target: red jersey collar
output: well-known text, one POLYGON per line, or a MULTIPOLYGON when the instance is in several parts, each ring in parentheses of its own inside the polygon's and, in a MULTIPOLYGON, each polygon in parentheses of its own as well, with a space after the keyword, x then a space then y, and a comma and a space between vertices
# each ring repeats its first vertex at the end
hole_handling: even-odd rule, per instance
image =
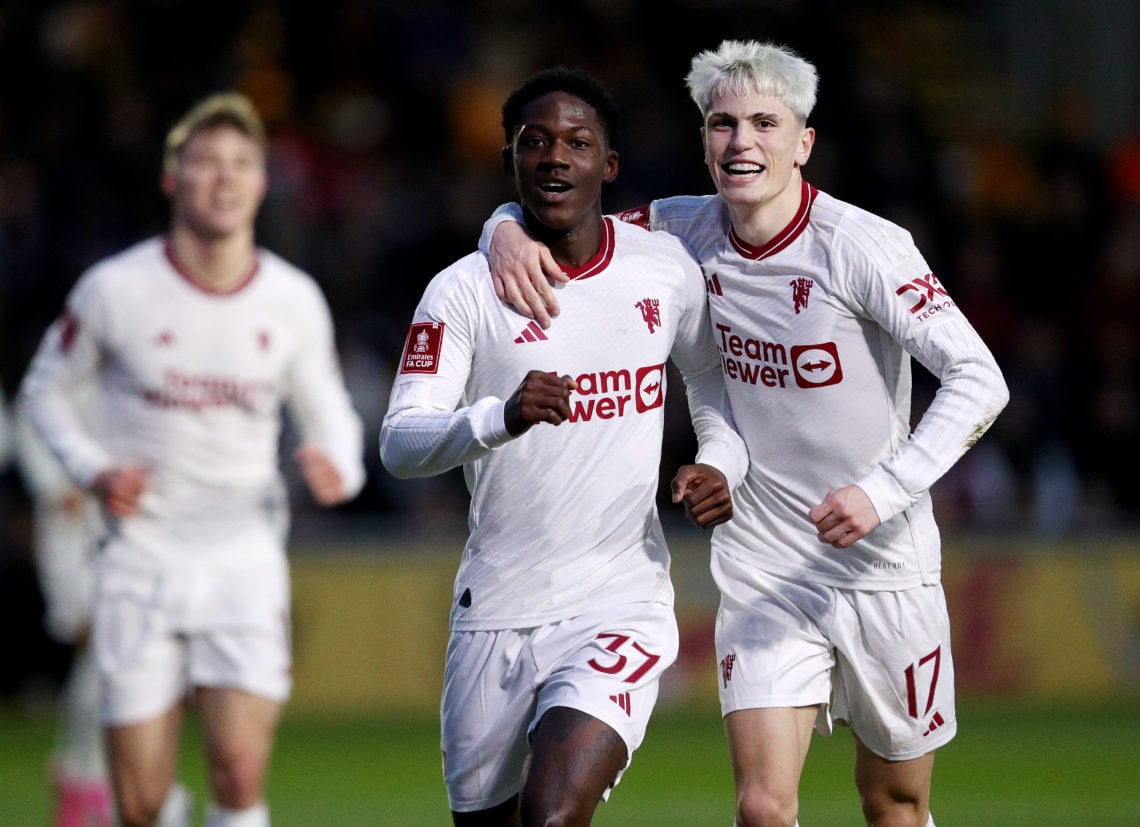
POLYGON ((609 216, 603 216, 602 238, 597 254, 578 268, 566 265, 561 268, 571 280, 582 280, 593 276, 604 271, 611 261, 613 257, 615 245, 615 238, 612 220, 609 216))
POLYGON ((248 274, 233 286, 227 289, 216 289, 204 284, 195 278, 179 261, 174 254, 169 238, 166 238, 163 244, 164 254, 170 264, 179 275, 194 288, 202 292, 212 295, 230 295, 238 292, 245 288, 253 280, 260 268, 260 260, 255 253, 253 264, 248 274))
POLYGON ((815 187, 801 180, 801 201, 796 213, 790 222, 775 236, 762 246, 753 246, 744 241, 736 234, 735 229, 730 226, 729 239, 734 249, 743 257, 754 260, 758 260, 772 256, 791 244, 806 228, 810 215, 811 207, 819 191, 815 187))

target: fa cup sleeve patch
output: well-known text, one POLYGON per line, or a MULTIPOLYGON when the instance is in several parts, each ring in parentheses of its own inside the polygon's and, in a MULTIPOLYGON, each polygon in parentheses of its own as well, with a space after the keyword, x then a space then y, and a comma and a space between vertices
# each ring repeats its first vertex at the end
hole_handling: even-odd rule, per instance
POLYGON ((438 370, 444 330, 444 322, 421 322, 411 324, 403 354, 400 370, 400 374, 435 374, 438 370))

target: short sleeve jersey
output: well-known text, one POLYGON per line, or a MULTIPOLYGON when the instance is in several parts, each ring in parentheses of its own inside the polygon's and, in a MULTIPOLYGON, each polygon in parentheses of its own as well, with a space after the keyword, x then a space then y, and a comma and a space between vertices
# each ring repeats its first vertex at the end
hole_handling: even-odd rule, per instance
POLYGON ((526 628, 626 603, 673 600, 669 558, 656 507, 666 391, 666 362, 673 356, 693 392, 709 396, 723 418, 725 401, 719 363, 710 333, 699 269, 676 238, 606 219, 602 246, 595 258, 570 272, 574 279, 561 290, 559 322, 546 331, 496 299, 485 256, 475 252, 434 277, 416 310, 382 430, 381 447, 385 464, 399 476, 423 476, 462 464, 470 493, 469 534, 457 573, 451 623, 455 630, 526 628), (556 427, 542 422, 515 439, 506 434, 502 406, 531 369, 572 376, 578 383, 570 398, 571 418, 556 427))
POLYGON ((928 488, 983 434, 1006 403, 1007 391, 994 358, 902 228, 804 184, 798 213, 785 229, 762 248, 750 246, 734 234, 727 207, 719 196, 666 198, 652 203, 648 224, 680 235, 701 263, 712 324, 737 425, 749 449, 750 469, 737 494, 734 520, 714 530, 714 554, 732 557, 774 574, 856 589, 899 589, 940 580, 940 543, 928 488), (820 542, 807 513, 832 489, 856 483, 870 496, 883 524, 845 551, 820 542), (915 432, 910 432, 911 356, 941 381, 940 390, 915 432))

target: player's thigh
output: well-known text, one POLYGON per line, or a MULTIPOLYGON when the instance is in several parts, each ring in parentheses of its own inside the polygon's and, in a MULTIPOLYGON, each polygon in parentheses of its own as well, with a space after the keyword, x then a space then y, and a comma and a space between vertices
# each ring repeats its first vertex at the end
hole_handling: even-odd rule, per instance
POLYGON ((929 811, 935 753, 930 752, 913 759, 898 761, 887 760, 873 752, 856 737, 855 781, 869 821, 875 822, 883 819, 894 810, 906 809, 921 817, 929 811))
POLYGON ((560 823, 587 823, 598 805, 627 764, 627 745, 611 726, 582 711, 565 707, 554 707, 544 714, 533 732, 531 760, 521 800, 522 819, 528 823, 547 823, 561 819, 560 823))
POLYGON ((182 716, 182 707, 175 707, 156 717, 143 721, 106 727, 107 763, 121 801, 141 802, 142 806, 156 809, 160 806, 168 788, 175 778, 179 732, 182 716))
POLYGON ((282 704, 278 701, 241 690, 209 687, 195 690, 195 706, 202 723, 207 755, 212 767, 222 770, 229 769, 231 764, 238 763, 264 771, 282 709, 282 704))
POLYGON ((817 706, 740 709, 725 715, 724 722, 737 793, 760 792, 780 798, 790 798, 796 795, 818 713, 817 706))
POLYGON ((838 600, 833 635, 838 655, 835 679, 834 717, 848 723, 863 745, 879 757, 895 762, 917 759, 951 740, 956 731, 954 676, 949 619, 942 586, 923 586, 896 592, 847 592, 838 600))

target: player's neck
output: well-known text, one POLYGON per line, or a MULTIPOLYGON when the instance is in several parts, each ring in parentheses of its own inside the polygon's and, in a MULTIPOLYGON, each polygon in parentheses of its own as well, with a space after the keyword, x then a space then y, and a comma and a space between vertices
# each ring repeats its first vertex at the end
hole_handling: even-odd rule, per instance
POLYGON ((528 226, 536 239, 540 240, 548 246, 552 255, 560 266, 579 267, 588 262, 598 254, 603 238, 603 218, 600 212, 568 230, 553 230, 537 222, 528 222, 528 226))
POLYGON ((784 230, 796 215, 800 207, 802 199, 802 179, 797 173, 782 191, 770 199, 757 203, 728 203, 733 229, 738 237, 748 244, 761 248, 784 230))
POLYGON ((186 276, 203 287, 212 291, 224 292, 239 285, 249 278, 255 263, 256 254, 251 235, 237 234, 215 239, 207 239, 183 226, 175 225, 171 230, 169 237, 170 251, 176 263, 186 276))

